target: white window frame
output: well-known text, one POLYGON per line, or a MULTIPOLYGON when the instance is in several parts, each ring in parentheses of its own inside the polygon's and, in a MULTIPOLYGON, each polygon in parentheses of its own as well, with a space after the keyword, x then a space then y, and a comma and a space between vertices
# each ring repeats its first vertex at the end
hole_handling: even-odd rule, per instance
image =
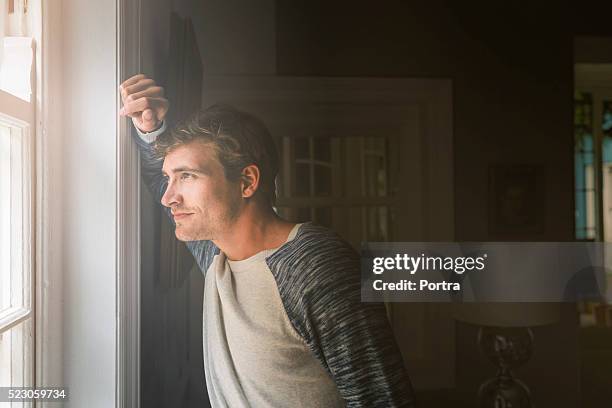
MULTIPOLYGON (((63 321, 62 226, 60 215, 62 211, 57 195, 62 191, 61 169, 62 163, 61 143, 56 142, 61 139, 63 124, 63 113, 61 100, 62 94, 62 43, 63 39, 62 12, 60 5, 39 0, 29 0, 29 8, 32 24, 32 35, 37 45, 35 52, 35 88, 34 109, 36 117, 35 140, 36 183, 35 236, 36 247, 35 254, 35 387, 64 386, 62 337, 63 321)), ((42 401, 36 403, 36 408, 55 408, 59 403, 42 401)))
POLYGON ((0 125, 8 127, 10 134, 10 155, 11 159, 10 174, 10 203, 9 208, 11 221, 18 220, 10 223, 9 240, 9 254, 2 254, 10 259, 9 273, 11 277, 9 292, 11 301, 9 307, 4 310, 0 309, 0 334, 19 324, 32 316, 32 290, 22 290, 22 288, 32 287, 33 281, 33 253, 31 244, 33 240, 32 221, 32 211, 26 211, 33 208, 31 193, 33 185, 31 160, 32 156, 31 125, 26 121, 4 114, 6 103, 16 104, 18 99, 0 89, 0 125))
MULTIPOLYGON (((88 12, 89 6, 73 7, 78 1, 56 1, 29 0, 33 36, 36 42, 36 66, 34 107, 36 123, 31 135, 35 146, 36 177, 35 254, 35 383, 37 387, 82 385, 107 391, 109 384, 95 384, 79 379, 82 368, 72 364, 75 358, 100 356, 100 350, 64 349, 64 345, 75 341, 75 335, 90 327, 79 327, 68 311, 71 306, 84 304, 70 297, 76 292, 69 287, 74 283, 65 254, 74 247, 66 238, 75 230, 66 230, 64 195, 70 182, 64 180, 66 158, 75 153, 65 149, 66 135, 73 135, 73 130, 64 124, 64 113, 70 111, 75 102, 65 98, 72 94, 64 84, 71 84, 71 78, 65 77, 66 61, 72 61, 81 56, 74 57, 69 50, 64 51, 66 43, 70 44, 66 26, 85 35, 86 25, 70 23, 70 18, 78 15, 85 21, 96 17, 88 12)), ((130 126, 127 120, 117 120, 116 187, 115 251, 112 255, 116 261, 116 291, 115 327, 114 374, 116 378, 111 398, 115 400, 117 407, 139 407, 139 276, 140 270, 139 245, 139 164, 137 152, 129 136, 130 126)), ((116 30, 117 86, 125 75, 139 69, 140 2, 118 0, 111 3, 116 15, 116 30)), ((67 391, 72 402, 88 398, 90 403, 96 403, 101 394, 91 395, 92 389, 74 388, 67 391)), ((36 402, 36 408, 52 408, 57 406, 57 402, 36 402)), ((85 282, 84 289, 90 290, 89 282, 85 282)), ((108 320, 99 323, 108 328, 108 320)), ((117 110, 120 105, 117 97, 117 110)))
MULTIPOLYGON (((10 192, 10 216, 11 220, 10 235, 10 262, 9 273, 11 282, 9 307, 0 311, 0 336, 12 336, 11 349, 16 346, 21 356, 11 353, 12 365, 11 364, 10 384, 1 384, 7 386, 33 386, 35 381, 35 312, 34 308, 35 282, 35 235, 34 222, 35 204, 34 193, 35 183, 34 146, 33 135, 36 127, 35 118, 35 92, 31 96, 30 101, 26 101, 3 90, 0 90, 0 123, 10 129, 10 155, 11 159, 10 192), (23 330, 21 337, 13 335, 18 328, 23 330), (17 338, 22 344, 12 344, 17 338)), ((32 406, 29 402, 22 406, 32 406)))
MULTIPOLYGON (((140 407, 140 282, 141 278, 140 241, 140 160, 138 151, 131 137, 133 127, 130 120, 122 120, 118 122, 117 136, 117 226, 116 248, 117 258, 117 333, 116 342, 117 346, 116 361, 116 407, 140 407)), ((121 82, 131 76, 142 72, 140 35, 141 29, 141 6, 139 1, 117 0, 117 79, 121 82)), ((117 106, 120 106, 119 96, 117 91, 117 106)))

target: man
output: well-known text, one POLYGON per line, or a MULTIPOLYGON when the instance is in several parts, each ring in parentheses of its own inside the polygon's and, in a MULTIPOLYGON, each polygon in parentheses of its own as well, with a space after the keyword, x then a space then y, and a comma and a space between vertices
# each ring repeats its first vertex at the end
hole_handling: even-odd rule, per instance
POLYGON ((214 407, 340 407, 380 407, 413 406, 413 393, 382 304, 360 302, 360 259, 350 246, 329 230, 309 223, 295 224, 279 218, 273 208, 279 160, 274 141, 264 125, 255 117, 227 106, 215 106, 195 113, 191 118, 167 132, 164 120, 169 106, 162 89, 144 75, 135 75, 120 86, 123 104, 120 114, 131 117, 139 135, 135 140, 140 149, 145 180, 167 209, 176 226, 176 237, 187 244, 205 275, 203 322, 203 345, 205 376, 209 397, 214 407))

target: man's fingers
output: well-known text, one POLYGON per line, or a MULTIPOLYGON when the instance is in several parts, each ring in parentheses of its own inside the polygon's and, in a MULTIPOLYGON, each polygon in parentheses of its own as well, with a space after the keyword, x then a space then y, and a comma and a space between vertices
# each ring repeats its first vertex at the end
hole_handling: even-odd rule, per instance
POLYGON ((122 114, 126 115, 131 116, 136 113, 140 114, 144 109, 149 108, 151 103, 150 98, 145 97, 134 100, 126 100, 122 109, 122 114))
POLYGON ((131 85, 135 84, 136 83, 142 79, 146 78, 147 77, 143 74, 138 74, 129 78, 123 82, 120 86, 121 89, 124 89, 131 85))
POLYGON ((168 109, 168 102, 165 98, 161 97, 142 97, 132 101, 126 101, 120 113, 127 116, 134 117, 135 114, 140 114, 147 109, 152 109, 155 113, 157 117, 157 120, 162 120, 164 116, 168 109))
POLYGON ((140 80, 134 84, 126 86, 127 87, 122 88, 122 97, 126 97, 146 89, 150 87, 155 87, 155 81, 149 78, 145 78, 140 80))
POLYGON ((150 122, 155 120, 155 115, 151 109, 145 109, 142 114, 142 120, 145 122, 150 122))
POLYGON ((121 115, 131 117, 136 127, 142 131, 149 132, 159 127, 159 125, 164 119, 169 107, 169 102, 164 97, 164 89, 156 85, 154 81, 142 74, 138 74, 128 79, 121 84, 119 88, 123 105, 119 112, 121 115))
POLYGON ((145 97, 160 97, 164 95, 164 88, 157 86, 148 87, 141 91, 134 93, 129 93, 125 99, 124 97, 124 103, 128 103, 139 99, 145 97))
POLYGON ((159 100, 160 105, 155 113, 152 109, 146 109, 141 113, 134 114, 132 118, 133 122, 138 129, 145 132, 150 132, 154 130, 159 128, 162 121, 167 111, 168 107, 166 100, 159 100))

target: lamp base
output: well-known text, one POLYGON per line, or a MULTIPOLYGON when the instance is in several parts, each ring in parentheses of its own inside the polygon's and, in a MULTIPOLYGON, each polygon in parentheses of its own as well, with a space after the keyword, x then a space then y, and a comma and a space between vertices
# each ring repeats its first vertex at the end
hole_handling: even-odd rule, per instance
POLYGON ((479 390, 479 407, 484 408, 532 408, 529 389, 525 384, 513 377, 511 370, 526 363, 530 358, 532 350, 533 334, 529 328, 515 328, 481 327, 479 331, 479 344, 485 356, 498 367, 497 376, 483 383, 479 390))
POLYGON ((482 384, 479 391, 480 408, 532 408, 529 389, 519 380, 511 378, 501 379, 497 377, 489 380, 482 384))

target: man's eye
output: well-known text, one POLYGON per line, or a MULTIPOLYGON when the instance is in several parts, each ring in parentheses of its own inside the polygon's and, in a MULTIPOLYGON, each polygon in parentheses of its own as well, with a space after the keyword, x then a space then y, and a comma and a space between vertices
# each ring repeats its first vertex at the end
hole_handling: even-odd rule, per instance
POLYGON ((181 175, 181 179, 186 179, 193 178, 193 174, 189 173, 182 173, 181 175))

